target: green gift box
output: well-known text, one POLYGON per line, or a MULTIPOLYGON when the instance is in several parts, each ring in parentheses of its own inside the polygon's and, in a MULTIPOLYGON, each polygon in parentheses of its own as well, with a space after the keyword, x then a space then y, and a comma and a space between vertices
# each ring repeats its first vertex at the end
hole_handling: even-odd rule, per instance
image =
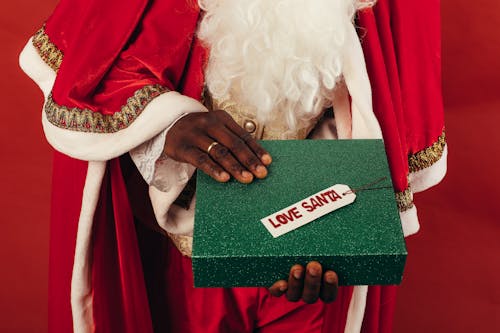
MULTIPOLYGON (((338 274, 340 285, 353 285, 400 284, 407 254, 399 215, 391 182, 384 146, 382 140, 291 140, 287 141, 261 141, 262 146, 267 149, 273 158, 267 178, 248 184, 242 184, 232 180, 227 183, 218 183, 200 171, 197 175, 196 206, 192 262, 195 287, 230 287, 261 286, 268 287, 278 280, 287 278, 290 268, 296 263, 304 265, 313 260, 320 262, 325 269, 332 269, 338 274), (287 228, 296 223, 293 219, 299 215, 298 211, 288 210, 289 219, 264 219, 275 213, 292 206, 336 184, 344 184, 355 190, 355 201, 287 233, 274 237, 264 225, 266 221, 275 227, 287 228), (383 180, 367 187, 378 180, 383 180)), ((323 195, 324 203, 319 200, 305 203, 302 208, 318 207, 336 198, 323 195)), ((350 192, 337 191, 338 198, 350 192)))

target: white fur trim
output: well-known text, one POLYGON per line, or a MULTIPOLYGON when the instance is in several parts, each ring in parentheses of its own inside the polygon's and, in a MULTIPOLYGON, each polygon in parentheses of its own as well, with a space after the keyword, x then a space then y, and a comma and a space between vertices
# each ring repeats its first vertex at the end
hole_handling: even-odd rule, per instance
POLYGON ((56 76, 55 72, 44 62, 33 45, 32 40, 34 38, 30 38, 20 54, 19 59, 19 64, 21 68, 39 87, 42 91, 46 100, 53 86, 56 76))
POLYGON ((92 232, 93 220, 106 167, 106 162, 89 162, 87 172, 83 193, 82 203, 77 232, 74 262, 71 283, 71 302, 73 321, 73 328, 75 333, 88 333, 93 332, 94 328, 92 309, 92 285, 91 281, 92 263, 92 232))
POLYGON ((382 133, 378 121, 373 112, 371 87, 367 71, 363 53, 359 39, 354 26, 351 24, 347 30, 344 60, 344 68, 343 72, 346 85, 352 98, 352 139, 382 139, 382 133))
POLYGON ((108 160, 119 156, 129 151, 139 145, 151 139, 166 128, 182 114, 196 112, 205 111, 206 109, 201 103, 193 99, 173 91, 163 94, 151 100, 139 116, 126 128, 114 133, 86 133, 62 129, 51 124, 47 119, 45 113, 43 113, 42 122, 47 140, 57 150, 69 156, 83 160, 98 160, 96 161, 108 160))
POLYGON ((404 237, 406 237, 415 234, 419 231, 420 226, 417 213, 417 209, 415 205, 413 207, 405 211, 401 212, 400 213, 400 218, 401 220, 404 237))
MULTIPOLYGON (((417 193, 425 190, 439 183, 445 176, 447 169, 447 158, 448 150, 445 144, 441 158, 432 165, 422 170, 415 172, 409 174, 409 184, 413 196, 413 193, 417 193)), ((400 216, 402 224, 403 232, 405 237, 415 234, 419 231, 420 227, 416 206, 414 205, 413 207, 403 212, 400 212, 400 216)))
MULTIPOLYGON (((167 92, 153 99, 132 124, 128 127, 118 132, 110 134, 77 132, 57 127, 49 122, 44 111, 42 111, 42 122, 46 137, 50 144, 57 150, 71 157, 89 161, 78 227, 73 271, 71 283, 71 301, 74 329, 75 333, 93 332, 91 269, 91 235, 93 218, 106 165, 105 161, 117 157, 150 140, 170 126, 184 115, 194 112, 208 111, 200 102, 176 92, 167 92)), ((37 83, 42 91, 46 100, 51 91, 57 75, 41 58, 32 43, 31 38, 21 53, 19 61, 21 67, 29 77, 37 83)), ((184 229, 173 222, 186 220, 183 218, 173 218, 171 223, 177 227, 167 227, 167 212, 173 202, 183 189, 187 181, 194 171, 194 167, 190 166, 186 170, 187 178, 174 183, 169 191, 163 193, 150 186, 150 195, 157 218, 163 228, 181 233, 184 229)), ((163 163, 160 167, 163 174, 175 173, 179 168, 179 163, 172 160, 168 163, 163 163)), ((160 141, 164 142, 164 135, 160 141)), ((187 228, 192 230, 192 225, 187 228)))
POLYGON ((351 104, 349 100, 349 92, 345 84, 338 83, 336 87, 334 92, 333 105, 334 116, 338 139, 352 139, 352 125, 351 108, 351 104))
POLYGON ((409 178, 410 186, 414 193, 417 193, 425 190, 439 183, 444 177, 447 171, 447 158, 448 152, 447 145, 444 145, 443 152, 441 158, 429 167, 422 170, 416 172, 410 173, 409 178))
MULTIPOLYGON (((45 112, 42 112, 42 123, 47 140, 55 149, 73 158, 90 161, 105 161, 121 155, 129 151, 135 147, 151 139, 169 126, 183 114, 208 110, 199 102, 174 91, 162 94, 151 101, 133 123, 126 128, 115 133, 88 133, 69 130, 60 128, 50 123, 47 118, 45 112)), ((19 61, 22 69, 38 84, 46 99, 52 88, 56 78, 56 74, 41 58, 32 44, 32 39, 30 39, 21 53, 19 61)))
POLYGON ((368 286, 364 285, 362 286, 354 286, 348 311, 345 329, 344 332, 347 333, 360 333, 362 325, 366 306, 367 295, 368 291, 368 286))
MULTIPOLYGON (((351 34, 346 38, 351 42, 346 44, 346 53, 344 57, 344 77, 349 93, 352 98, 351 112, 352 118, 352 139, 371 138, 382 138, 382 133, 378 121, 373 113, 371 87, 366 68, 363 52, 354 25, 347 31, 351 34)), ((349 307, 345 330, 346 333, 356 333, 361 331, 366 305, 368 286, 355 286, 349 307)), ((415 220, 409 222, 408 232, 413 231, 412 222, 416 222, 418 227, 418 221, 416 218, 416 209, 415 207, 408 211, 414 211, 415 220)), ((403 229, 405 229, 405 223, 403 223, 403 229)))

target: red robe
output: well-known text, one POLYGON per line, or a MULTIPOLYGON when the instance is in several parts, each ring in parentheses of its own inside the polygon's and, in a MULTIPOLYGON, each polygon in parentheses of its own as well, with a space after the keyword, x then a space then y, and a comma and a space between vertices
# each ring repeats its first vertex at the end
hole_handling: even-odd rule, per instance
MULTIPOLYGON (((165 90, 174 90, 200 100, 204 82, 203 69, 206 54, 193 35, 199 19, 199 10, 186 1, 166 0, 159 1, 129 0, 125 6, 119 1, 62 1, 32 42, 42 58, 58 74, 51 94, 55 107, 46 111, 52 124, 65 130, 86 133, 117 133, 141 116, 141 108, 109 126, 94 122, 95 118, 74 116, 83 110, 104 115, 119 114, 133 93, 145 86, 158 86, 159 90, 139 101, 144 104, 165 90)), ((441 96, 440 33, 439 1, 430 0, 417 2, 388 0, 379 0, 374 8, 360 12, 357 21, 373 92, 374 110, 382 129, 395 189, 401 212, 413 209, 409 179, 417 179, 419 191, 436 182, 422 180, 425 172, 431 173, 445 151, 443 113, 441 96)), ((94 219, 92 254, 93 317, 97 332, 152 332, 154 327, 161 329, 163 297, 154 297, 165 281, 158 281, 159 272, 164 272, 166 260, 185 260, 153 258, 148 254, 165 252, 165 236, 135 224, 131 204, 136 198, 127 192, 124 180, 135 172, 124 157, 121 162, 117 156, 109 161, 94 219)), ((78 220, 87 168, 87 163, 56 152, 54 159, 49 286, 49 332, 72 332, 70 287, 78 220)), ((365 332, 390 331, 395 300, 395 287, 370 287, 363 327, 365 332)), ((339 311, 337 319, 345 315, 339 303, 332 311, 339 311)), ((150 209, 146 201, 144 211, 150 209)), ((338 322, 339 331, 344 325, 338 322)))

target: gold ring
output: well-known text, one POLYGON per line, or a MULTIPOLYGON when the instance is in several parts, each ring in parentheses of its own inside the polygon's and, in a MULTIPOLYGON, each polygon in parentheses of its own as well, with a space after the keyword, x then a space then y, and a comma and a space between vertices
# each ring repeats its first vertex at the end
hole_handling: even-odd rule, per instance
POLYGON ((219 143, 215 141, 211 143, 207 149, 207 154, 210 154, 210 152, 215 146, 219 144, 219 143))

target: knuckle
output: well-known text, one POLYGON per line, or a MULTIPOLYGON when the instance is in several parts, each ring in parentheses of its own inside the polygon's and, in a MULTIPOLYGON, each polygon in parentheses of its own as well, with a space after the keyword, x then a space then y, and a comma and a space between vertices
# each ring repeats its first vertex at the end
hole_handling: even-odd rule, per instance
POLYGON ((243 151, 246 147, 246 145, 244 141, 240 139, 235 139, 231 146, 231 150, 236 153, 239 153, 243 151))
POLYGON ((190 156, 193 156, 193 148, 190 144, 186 143, 179 143, 178 147, 167 146, 167 155, 172 157, 178 160, 185 161, 186 161, 190 160, 190 156))
POLYGON ((231 163, 229 167, 229 171, 232 173, 242 172, 243 168, 241 167, 242 166, 236 163, 231 163))
POLYGON ((204 154, 198 154, 196 157, 196 163, 197 161, 198 165, 202 165, 206 164, 209 160, 209 159, 208 155, 204 154))
POLYGON ((258 159, 256 157, 252 156, 246 160, 246 164, 251 166, 254 165, 260 164, 258 159))
POLYGON ((208 117, 204 116, 205 117, 199 117, 197 120, 197 125, 202 128, 206 127, 206 126, 208 123, 208 117))
POLYGON ((216 159, 223 159, 227 157, 229 153, 229 151, 226 147, 219 145, 218 144, 215 148, 214 155, 216 159))
POLYGON ((205 112, 198 118, 197 123, 198 127, 202 128, 206 128, 212 126, 216 123, 217 123, 217 120, 213 112, 205 112))
POLYGON ((190 144, 187 142, 181 142, 176 150, 177 153, 186 154, 192 154, 194 151, 194 147, 190 144))

